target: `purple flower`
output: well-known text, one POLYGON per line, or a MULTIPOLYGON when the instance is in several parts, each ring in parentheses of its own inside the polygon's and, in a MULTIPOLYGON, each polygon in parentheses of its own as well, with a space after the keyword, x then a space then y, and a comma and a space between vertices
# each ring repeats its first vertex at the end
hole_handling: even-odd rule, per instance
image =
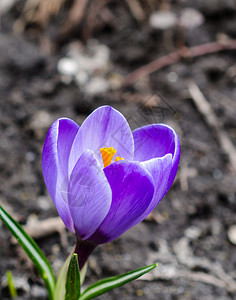
POLYGON ((180 149, 179 138, 172 128, 163 124, 155 124, 142 127, 132 131, 123 115, 109 106, 101 106, 89 115, 80 127, 73 121, 67 118, 61 118, 55 121, 48 131, 43 150, 42 161, 43 176, 50 195, 54 202, 60 216, 68 229, 76 234, 78 242, 76 251, 80 253, 78 254, 81 268, 96 245, 108 242, 118 237, 127 230, 143 220, 150 213, 166 194, 174 180, 180 159, 180 149))

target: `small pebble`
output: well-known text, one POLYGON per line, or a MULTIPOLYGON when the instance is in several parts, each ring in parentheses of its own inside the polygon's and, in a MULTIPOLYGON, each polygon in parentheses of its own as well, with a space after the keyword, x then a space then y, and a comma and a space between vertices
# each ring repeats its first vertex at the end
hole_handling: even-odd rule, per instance
POLYGON ((100 77, 96 77, 92 78, 88 84, 87 84, 85 89, 86 93, 91 94, 89 95, 94 95, 98 93, 106 92, 107 91, 109 87, 108 83, 104 78, 100 77))
POLYGON ((61 75, 61 81, 65 84, 69 84, 74 80, 80 90, 88 94, 92 95, 105 92, 112 87, 112 83, 106 79, 108 72, 112 66, 110 60, 110 49, 105 45, 101 44, 96 40, 89 40, 85 46, 79 43, 71 43, 68 48, 67 55, 66 57, 60 59, 57 66, 57 70, 61 75))
POLYGON ((33 285, 32 289, 31 290, 31 297, 34 299, 38 299, 36 300, 42 299, 46 299, 47 297, 47 292, 45 288, 41 286, 37 285, 33 285))
POLYGON ((26 160, 30 162, 33 162, 34 161, 36 157, 35 153, 31 152, 27 152, 25 156, 26 160))
POLYGON ((175 26, 177 22, 177 18, 175 14, 173 12, 169 11, 156 11, 151 14, 149 21, 150 26, 156 29, 165 30, 169 28, 173 28, 175 26))
POLYGON ((231 225, 228 230, 228 238, 231 243, 235 245, 236 245, 236 225, 231 225))
POLYGON ((77 74, 78 70, 77 62, 72 58, 62 58, 58 63, 57 68, 59 73, 63 74, 64 75, 71 76, 75 76, 77 74))
POLYGON ((34 114, 30 123, 30 128, 34 130, 43 129, 47 128, 52 124, 53 120, 52 116, 47 111, 41 110, 39 111, 38 111, 34 114))
POLYGON ((188 28, 188 29, 195 28, 203 24, 204 20, 204 18, 202 14, 197 10, 192 8, 187 8, 183 9, 181 14, 180 17, 179 22, 180 26, 182 26, 188 28))
POLYGON ((167 74, 167 80, 172 83, 174 83, 178 80, 178 76, 177 73, 173 72, 171 72, 167 74))
POLYGON ((46 211, 52 207, 53 207, 53 203, 48 197, 44 196, 39 196, 37 200, 37 204, 39 208, 45 211, 46 211))
POLYGON ((191 226, 185 230, 185 236, 191 240, 195 240, 199 238, 201 234, 201 229, 196 226, 192 225, 194 226, 191 226))

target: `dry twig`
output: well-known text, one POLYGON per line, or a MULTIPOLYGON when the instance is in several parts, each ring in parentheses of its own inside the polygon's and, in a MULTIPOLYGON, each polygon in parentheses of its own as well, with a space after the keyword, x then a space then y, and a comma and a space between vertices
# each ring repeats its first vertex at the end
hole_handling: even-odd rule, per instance
POLYGON ((209 284, 218 287, 226 289, 227 291, 232 293, 236 291, 236 287, 235 282, 233 286, 232 286, 228 284, 224 281, 210 274, 208 274, 201 272, 193 272, 185 270, 172 270, 171 276, 167 271, 167 275, 164 274, 166 273, 158 273, 160 272, 154 270, 154 271, 143 276, 138 280, 142 280, 145 281, 166 280, 184 278, 184 279, 199 282, 206 284, 209 284))
POLYGON ((62 246, 65 247, 67 246, 67 240, 65 232, 65 226, 60 217, 56 217, 50 218, 44 220, 40 220, 35 216, 31 216, 28 220, 27 224, 23 227, 26 231, 32 238, 37 239, 45 237, 50 235, 54 233, 58 233, 60 234, 61 242, 62 246))
POLYGON ((208 126, 213 130, 216 137, 220 145, 223 150, 228 156, 233 169, 236 171, 236 150, 233 144, 229 138, 226 132, 221 127, 220 123, 217 117, 211 107, 209 103, 204 96, 197 85, 193 82, 190 82, 188 86, 189 88, 189 92, 196 107, 200 113, 201 113, 205 120, 208 126))
POLYGON ((212 262, 206 258, 195 256, 192 251, 190 244, 190 239, 186 237, 182 237, 180 241, 174 244, 174 250, 175 256, 166 241, 160 239, 160 246, 158 252, 154 254, 150 255, 149 262, 150 263, 158 258, 159 266, 153 272, 146 274, 139 279, 148 281, 165 280, 169 281, 178 279, 183 278, 189 281, 195 281, 200 282, 222 288, 226 290, 231 293, 236 293, 236 283, 233 277, 228 274, 224 271, 222 266, 217 262, 212 262), (200 267, 207 270, 207 273, 203 272, 197 272, 192 270, 198 267, 200 267))
POLYGON ((71 9, 70 9, 68 18, 66 23, 62 30, 61 35, 64 36, 68 35, 72 29, 77 25, 75 24, 80 24, 82 20, 84 15, 85 15, 85 11, 88 4, 88 0, 75 0, 75 1, 71 9))
POLYGON ((179 176, 180 180, 180 184, 182 191, 188 191, 188 180, 189 178, 193 178, 197 176, 198 174, 197 170, 195 168, 191 168, 187 166, 189 165, 182 164, 180 170, 179 176))
POLYGON ((124 1, 127 3, 127 4, 134 18, 139 22, 140 22, 144 21, 145 17, 145 13, 142 7, 141 8, 141 3, 137 0, 131 0, 133 1, 127 0, 124 1))
POLYGON ((22 15, 21 15, 19 19, 17 19, 14 25, 14 29, 15 31, 20 33, 24 31, 27 24, 31 22, 36 23, 37 23, 43 28, 47 25, 49 20, 51 16, 56 14, 59 12, 65 1, 66 0, 50 0, 52 1, 44 0, 27 0, 23 9, 22 15))
POLYGON ((184 50, 173 52, 165 56, 158 58, 151 62, 139 68, 133 72, 128 75, 125 80, 123 85, 126 86, 130 85, 142 78, 149 75, 154 72, 159 70, 165 67, 173 64, 179 61, 183 58, 193 58, 204 55, 221 51, 226 50, 236 50, 236 40, 227 40, 223 42, 216 42, 208 43, 196 46, 189 48, 184 48, 184 50))

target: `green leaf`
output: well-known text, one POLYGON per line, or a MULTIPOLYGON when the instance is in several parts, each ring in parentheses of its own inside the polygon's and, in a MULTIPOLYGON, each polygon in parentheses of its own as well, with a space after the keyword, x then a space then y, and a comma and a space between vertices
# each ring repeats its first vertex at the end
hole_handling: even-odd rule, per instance
POLYGON ((153 264, 130 272, 114 277, 110 277, 97 282, 89 287, 84 291, 79 299, 82 300, 87 300, 92 299, 105 293, 109 291, 114 288, 119 287, 131 281, 136 279, 141 276, 155 268, 158 264, 153 264))
POLYGON ((74 253, 74 248, 72 254, 70 254, 67 258, 65 262, 60 270, 56 283, 56 286, 54 295, 54 299, 57 300, 64 300, 65 296, 65 291, 66 277, 70 261, 73 253, 74 253))
POLYGON ((14 282, 13 276, 11 271, 8 270, 6 273, 6 274, 8 285, 9 292, 12 299, 16 298, 17 296, 17 292, 15 287, 14 282))
MULTIPOLYGON (((54 295, 54 299, 57 300, 64 300, 66 291, 66 279, 69 265, 71 258, 74 253, 75 247, 72 251, 72 252, 67 258, 60 271, 57 279, 55 292, 54 295)), ((87 263, 86 263, 80 272, 80 285, 82 286, 86 273, 87 269, 87 263)))
POLYGON ((66 285, 66 291, 65 300, 78 300, 80 295, 80 272, 79 267, 77 254, 75 253, 74 252, 71 258, 67 274, 66 285))
POLYGON ((53 300, 53 296, 55 287, 55 279, 50 265, 48 261, 34 240, 29 236, 18 222, 16 222, 0 205, 0 217, 5 224, 22 247, 28 256, 32 261, 38 270, 40 275, 44 281, 48 291, 49 299, 53 300))

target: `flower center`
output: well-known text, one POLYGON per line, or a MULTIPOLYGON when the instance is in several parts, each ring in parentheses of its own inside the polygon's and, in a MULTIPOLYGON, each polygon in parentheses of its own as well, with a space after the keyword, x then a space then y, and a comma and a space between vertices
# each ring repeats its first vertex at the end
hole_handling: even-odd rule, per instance
MULTIPOLYGON (((117 151, 112 147, 103 147, 105 148, 100 148, 100 150, 103 160, 104 168, 111 164, 112 160, 114 156, 117 151)), ((124 160, 124 158, 118 156, 115 158, 115 162, 120 160, 124 160)))

